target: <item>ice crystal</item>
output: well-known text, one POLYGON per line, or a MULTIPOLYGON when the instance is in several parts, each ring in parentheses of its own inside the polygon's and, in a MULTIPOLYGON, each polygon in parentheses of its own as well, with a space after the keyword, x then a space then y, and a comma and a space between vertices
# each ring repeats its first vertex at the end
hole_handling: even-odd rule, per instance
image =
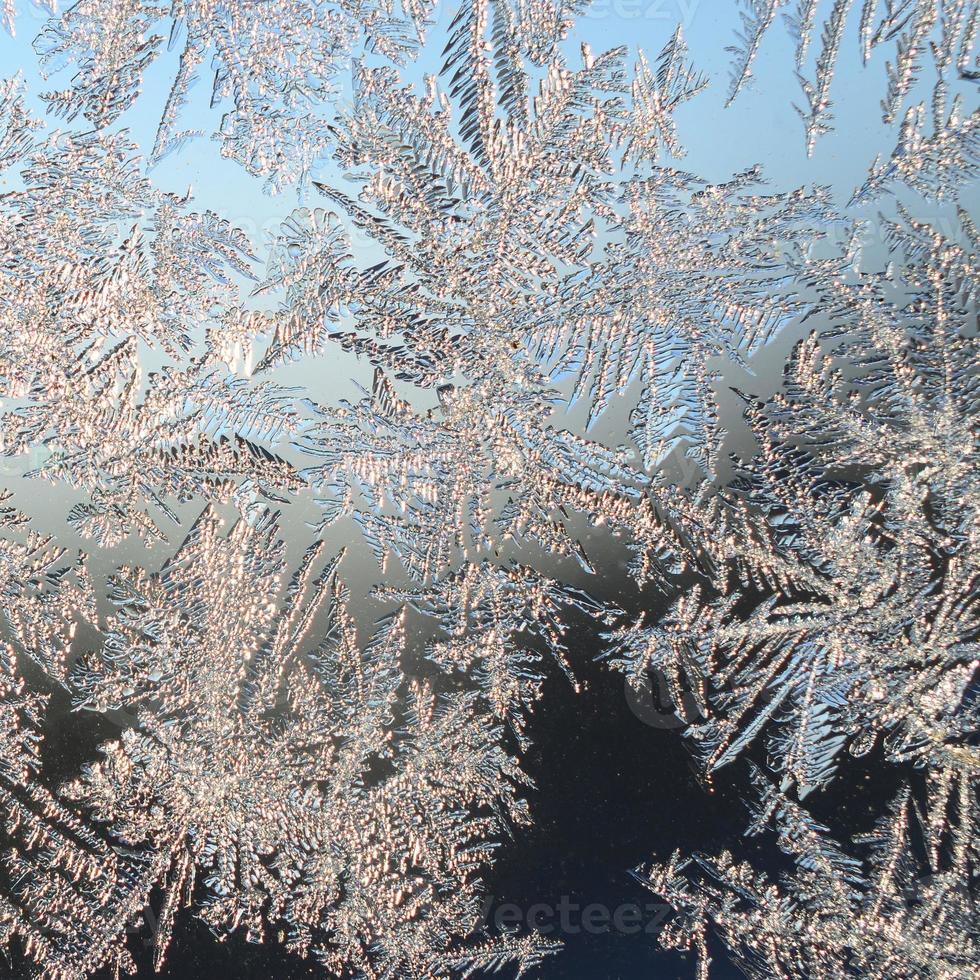
MULTIPOLYGON (((763 790, 762 819, 775 822, 781 848, 794 859, 795 869, 776 881, 726 852, 714 857, 699 855, 685 859, 675 854, 668 862, 638 870, 638 877, 647 887, 670 902, 676 913, 661 939, 666 946, 697 951, 699 978, 709 976, 708 937, 717 937, 749 978, 865 977, 916 980, 974 977, 978 955, 975 933, 976 898, 958 868, 937 867, 915 852, 915 802, 905 787, 873 833, 859 837, 848 851, 840 849, 827 828, 769 787, 763 790)), ((955 832, 965 860, 976 861, 976 800, 968 801, 955 832)))
POLYGON ((46 967, 47 974, 55 978, 86 977, 108 961, 128 963, 128 953, 116 944, 115 930, 122 930, 140 907, 129 903, 131 862, 117 854, 46 785, 43 752, 45 714, 53 690, 39 686, 26 668, 28 659, 43 668, 50 680, 66 684, 71 647, 78 624, 95 618, 94 598, 83 568, 65 560, 64 552, 29 527, 27 519, 9 505, 5 494, 0 513, 4 535, 0 556, 0 592, 3 596, 5 646, 0 652, 0 808, 3 814, 6 849, 2 861, 4 888, 0 901, 0 935, 5 947, 15 937, 29 956, 46 967))
POLYGON ((0 540, 4 630, 10 658, 26 657, 35 661, 51 677, 59 681, 65 680, 66 658, 79 617, 92 616, 94 600, 82 565, 73 569, 71 562, 66 562, 65 549, 58 548, 51 539, 30 528, 28 519, 10 505, 10 493, 0 491, 0 525, 5 533, 0 540))
POLYGON ((352 514, 381 561, 395 553, 414 576, 423 577, 512 538, 592 565, 553 515, 579 509, 613 525, 625 522, 617 499, 634 512, 654 469, 677 448, 711 475, 723 432, 716 416, 713 385, 725 360, 741 364, 807 308, 790 284, 791 257, 805 254, 834 218, 824 192, 761 194, 756 170, 715 186, 657 162, 662 151, 678 153, 671 113, 702 84, 686 64, 679 31, 660 54, 655 76, 642 59, 630 78, 621 49, 597 55, 584 47, 581 67, 572 69, 555 56, 533 99, 514 85, 513 66, 503 68, 497 35, 465 34, 460 27, 449 47, 444 73, 453 75, 448 95, 431 78, 425 96, 399 86, 391 69, 360 70, 353 111, 338 129, 340 159, 360 183, 360 200, 327 185, 317 185, 377 246, 384 258, 366 269, 353 258, 344 221, 326 210, 302 210, 284 224, 264 289, 284 296, 274 338, 259 369, 340 346, 368 357, 377 367, 373 388, 361 402, 330 411, 302 438, 302 452, 326 460, 305 474, 323 496, 327 523, 352 514), (640 459, 561 425, 564 413, 585 401, 590 426, 635 383, 640 383, 631 432, 640 459), (398 384, 429 390, 433 396, 424 411, 398 392, 398 384))
MULTIPOLYGON (((0 19, 5 29, 11 36, 15 35, 16 20, 18 13, 18 5, 17 0, 4 0, 0 8, 0 19)), ((46 15, 55 15, 58 7, 57 0, 31 0, 32 7, 43 10, 46 15)))
MULTIPOLYGON (((126 847, 149 851, 142 894, 159 884, 165 891, 156 942, 158 963, 164 956, 177 909, 194 898, 204 919, 219 931, 243 928, 257 941, 270 923, 285 929, 291 949, 316 956, 334 975, 384 973, 401 976, 432 976, 491 950, 462 943, 479 922, 479 873, 503 818, 525 820, 525 805, 515 793, 524 777, 500 745, 497 726, 470 695, 439 695, 423 682, 406 683, 399 664, 407 642, 401 613, 384 619, 369 642, 360 644, 334 560, 321 561, 322 544, 311 545, 286 585, 283 547, 271 514, 240 521, 225 535, 215 515, 205 512, 173 559, 156 574, 125 568, 114 578, 109 596, 117 610, 106 625, 104 646, 77 661, 72 682, 80 704, 94 710, 126 709, 136 720, 65 793, 126 847)), ((493 955, 529 963, 551 946, 524 939, 497 950, 493 955)))
POLYGON ((976 230, 965 211, 949 237, 900 208, 899 221, 881 220, 892 261, 884 272, 848 271, 835 260, 806 264, 805 278, 818 294, 814 309, 825 325, 797 344, 786 368, 783 389, 765 402, 747 396, 746 418, 760 451, 721 494, 725 503, 714 531, 726 535, 721 568, 681 595, 660 622, 637 621, 609 635, 613 664, 638 685, 651 668, 660 671, 709 773, 749 753, 761 739, 778 781, 778 790, 750 763, 759 796, 755 831, 774 818, 782 848, 796 860, 797 870, 777 881, 730 855, 675 857, 642 873, 642 881, 670 902, 677 914, 662 939, 667 946, 698 951, 700 976, 708 976, 708 935, 715 935, 747 976, 967 977, 975 973, 977 757, 978 569, 975 556, 978 498, 976 230), (855 756, 873 752, 910 772, 910 781, 875 834, 856 840, 859 850, 845 848, 797 802, 837 778, 846 749, 855 756))
POLYGON ((902 250, 902 299, 890 299, 887 276, 859 276, 853 283, 830 277, 820 307, 831 322, 824 335, 838 345, 826 353, 817 334, 798 344, 787 369, 786 390, 767 404, 751 404, 747 414, 762 450, 732 489, 726 552, 736 588, 717 594, 698 588, 678 600, 665 623, 615 637, 625 656, 619 664, 633 674, 654 662, 690 683, 706 720, 692 729, 711 771, 733 760, 761 731, 771 730, 769 749, 785 778, 806 793, 831 779, 842 747, 866 753, 882 735, 894 758, 920 758, 940 767, 977 723, 967 703, 978 651, 976 536, 978 497, 976 334, 969 328, 976 306, 976 243, 961 248, 928 227, 894 225, 894 247, 902 250), (853 366, 847 375, 834 365, 834 356, 853 366))
POLYGON ((367 48, 400 62, 417 50, 429 17, 429 4, 409 0, 398 13, 390 3, 333 4, 322 0, 281 0, 256 4, 197 2, 179 3, 80 0, 57 19, 51 21, 34 43, 49 74, 75 67, 68 88, 45 96, 51 109, 69 119, 81 114, 96 128, 110 124, 138 99, 145 69, 167 49, 180 51, 171 89, 159 123, 150 159, 159 160, 198 131, 179 129, 181 113, 201 66, 212 71, 211 106, 230 104, 217 133, 224 155, 236 160, 252 174, 264 176, 273 191, 286 183, 308 180, 310 169, 324 154, 330 143, 329 126, 322 113, 337 90, 337 73, 348 66, 357 49, 367 48))
POLYGON ((980 112, 961 118, 958 106, 953 107, 945 124, 927 136, 924 131, 925 112, 922 106, 909 107, 901 128, 898 142, 888 160, 875 159, 865 182, 855 193, 851 203, 862 204, 879 197, 885 190, 892 190, 903 185, 915 190, 924 197, 942 201, 956 195, 956 188, 977 176, 980 171, 980 112))
POLYGON ((610 621, 619 610, 596 602, 583 592, 546 579, 529 569, 520 566, 505 568, 485 562, 478 565, 467 565, 459 574, 448 576, 429 588, 406 590, 388 588, 379 591, 385 598, 399 600, 438 623, 438 634, 429 646, 427 657, 448 673, 462 672, 478 685, 496 718, 506 719, 523 747, 528 747, 523 735, 527 714, 539 696, 543 677, 539 664, 544 651, 553 657, 574 684, 574 670, 569 662, 566 637, 570 630, 569 615, 571 608, 601 621, 610 621))
MULTIPOLYGON (((274 442, 296 425, 291 395, 270 383, 254 384, 231 373, 212 349, 201 352, 193 337, 209 325, 217 338, 241 315, 235 278, 249 273, 250 244, 242 232, 212 212, 191 212, 185 200, 155 191, 141 173, 134 147, 124 135, 72 134, 54 135, 35 148, 23 173, 24 188, 6 195, 0 213, 0 240, 7 256, 0 273, 4 330, 0 368, 0 446, 10 456, 43 450, 35 474, 85 490, 89 498, 75 508, 70 518, 85 533, 108 545, 135 530, 147 537, 160 536, 151 508, 175 520, 174 500, 249 498, 299 485, 288 464, 260 444, 274 442), (159 371, 144 370, 149 354, 163 360, 159 371)), ((9 103, 9 141, 23 156, 31 132, 16 103, 9 103)))
POLYGON ((81 1, 45 26, 35 45, 45 72, 74 72, 43 100, 67 128, 49 133, 32 115, 19 77, 0 87, 0 449, 20 491, 50 481, 71 495, 59 534, 0 499, 0 816, 0 945, 55 980, 136 968, 126 936, 147 904, 159 908, 154 964, 163 965, 180 915, 197 914, 216 935, 278 942, 338 977, 443 978, 535 966, 557 943, 483 928, 484 880, 501 840, 533 819, 522 756, 533 748, 532 712, 553 670, 579 688, 571 634, 588 622, 599 658, 638 687, 659 674, 709 784, 719 771, 750 773, 754 834, 775 836, 794 867, 779 877, 731 855, 676 857, 639 875, 677 910, 665 943, 698 951, 705 976, 710 933, 751 977, 964 977, 976 975, 980 483, 978 449, 978 240, 966 189, 980 167, 977 114, 970 111, 980 13, 976 0, 752 0, 743 4, 729 102, 745 88, 767 34, 784 13, 795 43, 808 151, 832 126, 836 75, 856 31, 864 61, 889 48, 882 114, 900 133, 846 206, 829 187, 769 188, 761 166, 710 181, 681 169, 685 113, 707 84, 678 27, 657 53, 569 44, 579 0, 464 0, 447 29, 437 74, 420 79, 407 70, 433 24, 427 3, 81 1), (279 222, 263 274, 258 244, 227 218, 159 185, 151 166, 182 146, 194 75, 209 65, 222 151, 274 190, 296 181, 318 196, 279 222), (870 753, 903 787, 870 836, 819 818, 821 795, 870 753), (174 69, 147 161, 123 125, 156 58, 174 69), (351 361, 371 377, 358 392, 285 388, 283 379, 351 361), (59 771, 48 738, 70 703, 87 763, 59 771), (61 533, 81 536, 94 557, 66 552, 61 533), (775 395, 757 368, 785 367, 775 395), (624 590, 628 612, 592 597, 624 590), (927 58, 933 98, 918 104, 927 58))
MULTIPOLYGON (((931 49, 937 77, 932 101, 935 133, 939 139, 958 113, 955 107, 947 117, 946 104, 950 91, 959 83, 976 81, 977 31, 980 24, 980 5, 972 0, 862 0, 857 28, 860 53, 866 65, 879 45, 894 43, 893 59, 886 62, 886 90, 880 106, 884 123, 891 123, 899 113, 923 67, 923 54, 931 49)), ((804 74, 808 53, 817 31, 817 10, 824 5, 815 0, 797 0, 795 12, 785 17, 796 44, 796 67, 806 106, 797 108, 805 127, 805 140, 808 153, 812 153, 818 138, 833 128, 833 107, 831 89, 850 26, 854 25, 855 0, 834 0, 821 26, 819 48, 811 79, 804 74)), ((788 5, 790 0, 743 0, 742 28, 731 51, 734 57, 729 102, 734 100, 752 75, 752 67, 765 36, 775 21, 779 9, 788 5)))
POLYGON ((39 124, 31 116, 24 104, 23 97, 24 85, 19 76, 0 82, 0 173, 16 164, 26 156, 33 144, 32 132, 39 124))

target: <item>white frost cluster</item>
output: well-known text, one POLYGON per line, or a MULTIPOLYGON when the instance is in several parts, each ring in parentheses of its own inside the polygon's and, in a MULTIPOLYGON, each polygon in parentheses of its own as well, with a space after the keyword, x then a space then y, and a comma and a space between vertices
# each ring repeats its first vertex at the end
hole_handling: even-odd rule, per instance
POLYGON ((34 115, 19 77, 0 88, 0 366, 0 454, 31 463, 11 487, 48 487, 58 521, 36 530, 8 492, 0 498, 0 945, 43 978, 82 980, 105 968, 135 971, 127 934, 148 904, 157 905, 156 966, 187 908, 218 933, 279 942, 338 977, 445 978, 534 966, 559 945, 536 935, 482 930, 483 884, 500 842, 534 820, 528 719, 553 663, 576 685, 569 622, 593 620, 601 659, 639 688, 654 670, 665 678, 706 784, 728 765, 750 774, 752 826, 793 860, 778 880, 731 855, 678 855, 635 872, 676 910, 662 942, 698 952, 701 977, 720 948, 751 978, 965 978, 977 976, 980 604, 980 238, 970 212, 979 170, 977 0, 744 1, 729 101, 740 95, 774 23, 784 13, 795 41, 807 149, 831 128, 835 67, 849 42, 869 61, 888 48, 883 115, 897 141, 846 205, 824 187, 772 191, 758 166, 715 184, 685 171, 679 110, 706 87, 679 28, 659 52, 570 50, 581 0, 465 0, 440 39, 428 4, 318 0, 81 0, 44 25, 34 44, 43 70, 66 87, 36 94, 66 128, 50 131, 34 115), (283 217, 265 262, 242 227, 156 185, 151 168, 195 134, 180 127, 196 72, 210 71, 221 151, 274 191, 297 182, 315 200, 283 217), (869 752, 899 774, 903 786, 872 834, 842 841, 806 808, 869 752), (47 746, 63 705, 122 729, 67 778, 47 746), (123 128, 149 65, 176 48, 176 75, 147 157, 123 128), (373 378, 353 400, 284 383, 291 370, 333 357, 367 364, 373 378), (624 574, 650 607, 629 613, 588 593, 625 551, 624 574), (774 394, 754 368, 768 358, 784 365, 774 394), (412 74, 418 52, 442 56, 438 76, 412 74), (353 567, 370 567, 371 589, 359 594, 353 567), (84 555, 58 544, 61 532, 85 541, 84 555), (869 248, 868 204, 881 238, 869 248), (915 101, 930 71, 930 106, 915 101))

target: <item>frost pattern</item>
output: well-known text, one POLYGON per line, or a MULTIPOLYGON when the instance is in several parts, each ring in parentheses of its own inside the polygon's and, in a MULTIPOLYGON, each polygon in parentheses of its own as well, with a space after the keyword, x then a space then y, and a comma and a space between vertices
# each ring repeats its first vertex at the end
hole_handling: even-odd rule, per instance
MULTIPOLYGON (((235 280, 249 274, 252 247, 242 232, 212 212, 192 212, 186 200, 155 191, 141 173, 133 144, 122 134, 70 134, 51 136, 34 149, 23 172, 24 189, 9 193, 0 222, 0 239, 7 257, 0 275, 4 332, 0 362, 0 445, 6 455, 34 454, 36 475, 86 490, 89 499, 75 507, 68 520, 101 544, 117 543, 135 528, 146 539, 163 536, 156 519, 179 523, 173 500, 251 498, 296 488, 300 483, 284 460, 262 447, 296 426, 295 399, 272 383, 252 384, 227 370, 219 350, 195 351, 194 334, 208 327, 216 342, 242 314, 235 280), (159 356, 160 369, 146 372, 146 348, 159 356)), ((19 141, 26 150, 29 130, 23 122, 19 141)))
MULTIPOLYGON (((3 0, 0 10, 0 20, 8 34, 12 37, 16 35, 16 20, 18 13, 18 5, 17 0, 3 0)), ((56 14, 58 7, 57 0, 31 0, 32 7, 42 10, 48 15, 56 14)))
MULTIPOLYGON (((815 0, 797 0, 792 13, 786 12, 785 20, 796 45, 796 72, 806 104, 796 107, 804 123, 807 152, 812 153, 818 138, 833 128, 832 82, 850 32, 856 26, 861 59, 866 66, 881 45, 895 44, 885 65, 886 87, 881 103, 882 120, 889 124, 898 116, 923 67, 926 50, 930 51, 937 77, 931 101, 935 139, 946 138, 946 130, 958 128, 962 95, 955 94, 952 107, 947 105, 951 93, 962 83, 972 84, 978 80, 977 30, 980 25, 980 5, 974 0, 862 0, 860 6, 852 0, 834 0, 825 4, 815 0), (805 71, 811 46, 818 52, 811 77, 805 71), (815 43, 819 24, 816 11, 828 6, 819 34, 819 49, 815 43)), ((752 76, 752 66, 780 8, 788 6, 791 0, 743 0, 742 25, 734 46, 729 104, 737 97, 752 76)), ((920 114, 925 106, 910 106, 907 113, 920 114)))
POLYGON ((232 102, 218 133, 222 154, 236 160, 252 174, 265 176, 272 191, 294 181, 308 179, 310 169, 329 149, 329 126, 318 112, 335 92, 337 71, 347 66, 358 45, 400 61, 411 55, 421 41, 429 12, 427 4, 409 0, 399 14, 387 3, 332 4, 318 0, 279 0, 255 4, 199 2, 152 3, 80 0, 39 34, 35 44, 46 72, 53 73, 75 68, 68 88, 45 95, 51 110, 70 119, 80 114, 95 127, 108 126, 138 99, 145 69, 167 49, 179 50, 179 61, 149 159, 154 163, 200 132, 179 128, 181 111, 202 65, 212 71, 211 106, 232 102))
POLYGON ((776 881, 726 852, 717 857, 676 855, 662 865, 637 870, 637 877, 653 892, 666 898, 677 912, 661 939, 669 947, 697 952, 699 978, 709 977, 708 935, 718 938, 748 978, 860 977, 913 979, 974 977, 978 955, 975 933, 976 906, 963 878, 976 859, 976 802, 966 800, 954 829, 958 866, 940 867, 918 852, 915 845, 915 804, 908 787, 904 788, 873 832, 856 839, 848 849, 839 848, 827 828, 762 780, 762 800, 750 833, 759 833, 773 822, 781 849, 794 860, 795 868, 776 881))
MULTIPOLYGON (((225 536, 216 517, 206 511, 176 554, 157 575, 126 568, 114 577, 109 596, 117 610, 105 626, 103 648, 77 660, 73 687, 81 705, 94 710, 124 709, 136 718, 120 739, 102 747, 103 758, 64 791, 125 847, 150 850, 142 894, 159 883, 164 891, 155 956, 161 962, 176 912, 201 880, 201 916, 219 932, 243 927, 254 942, 262 939, 267 923, 286 925, 289 948, 315 955, 333 973, 437 976, 448 963, 480 959, 481 947, 460 948, 458 930, 477 923, 480 904, 478 871, 489 855, 485 837, 501 830, 501 818, 523 819, 524 805, 514 793, 523 780, 514 759, 502 752, 493 722, 470 695, 439 697, 424 683, 406 683, 399 665, 406 638, 401 615, 386 619, 366 645, 359 645, 345 590, 336 578, 337 558, 324 564, 314 543, 285 584, 282 547, 272 515, 239 521, 225 536)), ((526 939, 495 951, 498 957, 531 962, 550 946, 526 939)))
POLYGON ((338 189, 316 186, 387 254, 368 269, 355 262, 343 220, 333 211, 303 209, 284 224, 268 279, 259 287, 285 298, 261 370, 338 345, 368 357, 377 367, 372 389, 361 401, 330 412, 305 433, 299 448, 316 463, 305 474, 324 501, 325 525, 352 514, 382 564, 396 554, 415 578, 443 571, 462 553, 470 560, 509 539, 592 564, 554 515, 576 509, 610 524, 634 523, 636 508, 659 498, 649 487, 654 468, 678 448, 710 475, 722 437, 711 391, 722 361, 742 363, 808 307, 789 284, 792 255, 801 256, 834 220, 823 192, 760 195, 756 170, 715 186, 651 161, 674 141, 670 112, 702 85, 690 69, 681 67, 684 40, 676 33, 659 58, 656 77, 642 60, 630 85, 622 49, 597 55, 583 48, 581 68, 553 60, 530 103, 514 89, 493 36, 473 35, 463 49, 461 30, 444 67, 457 101, 431 81, 423 97, 398 85, 391 69, 361 71, 353 111, 339 129, 339 158, 361 182, 358 200, 338 189), (640 455, 587 438, 589 429, 623 390, 641 382, 630 431, 640 455), (430 407, 420 410, 398 394, 397 383, 431 391, 430 407), (584 434, 561 424, 562 417, 583 402, 589 418, 584 434))
POLYGON ((665 935, 667 945, 698 950, 701 976, 708 976, 708 934, 717 935, 747 976, 836 976, 967 977, 977 968, 975 878, 979 760, 975 739, 980 721, 975 690, 980 634, 976 529, 978 501, 977 236, 963 211, 955 241, 907 215, 885 229, 895 260, 886 273, 849 279, 811 269, 829 325, 798 344, 787 367, 783 390, 767 403, 751 399, 745 414, 761 450, 730 488, 729 571, 719 584, 701 583, 677 600, 664 621, 612 633, 615 666, 636 682, 650 666, 664 672, 680 711, 688 705, 689 727, 707 775, 745 755, 763 738, 778 790, 751 764, 761 796, 759 814, 776 819, 782 848, 796 860, 797 871, 776 883, 730 855, 679 857, 644 870, 643 882, 668 900, 679 915, 665 935), (854 756, 872 752, 910 771, 910 781, 860 859, 847 855, 798 802, 837 779, 846 749, 854 756))
POLYGON ((495 934, 483 928, 484 882, 499 843, 533 819, 533 793, 521 759, 534 746, 530 716, 553 669, 579 690, 570 634, 583 621, 598 635, 598 655, 636 687, 661 674, 708 785, 740 767, 751 779, 752 834, 774 837, 794 866, 777 878, 726 852, 653 862, 636 875, 676 909, 663 944, 696 951, 705 978, 712 935, 749 977, 965 977, 976 975, 980 463, 978 456, 978 235, 967 203, 978 162, 977 113, 970 110, 980 12, 972 0, 744 2, 729 102, 741 93, 774 20, 786 13, 803 91, 807 150, 833 125, 833 76, 856 26, 864 61, 889 48, 884 121, 903 119, 896 146, 843 207, 828 189, 770 190, 759 166, 713 184, 681 169, 684 106, 706 88, 679 27, 659 52, 569 50, 579 0, 465 0, 447 30, 438 74, 418 81, 406 68, 432 26, 427 6, 306 2, 164 4, 82 0, 44 28, 35 45, 47 72, 74 71, 65 89, 42 97, 67 128, 50 133, 30 114, 19 78, 0 85, 0 367, 0 450, 31 486, 57 486, 70 532, 92 553, 74 554, 0 497, 0 800, 6 849, 0 860, 0 944, 55 980, 137 969, 126 938, 147 904, 159 908, 153 960, 162 967, 180 915, 190 909, 219 936, 280 943, 337 977, 443 978, 534 967, 558 945, 535 934, 495 934), (263 271, 256 244, 224 217, 157 187, 149 169, 190 136, 180 120, 196 72, 210 58, 214 105, 231 103, 217 135, 222 150, 274 190, 297 181, 317 198, 283 218, 263 271), (870 835, 817 820, 822 799, 867 754, 899 774, 902 789, 870 835), (148 161, 121 126, 168 34, 177 70, 148 161), (121 729, 64 780, 49 742, 62 710, 121 729), (372 377, 353 399, 282 385, 293 361, 314 368, 339 354, 355 355, 372 377), (596 581, 624 548, 626 574, 652 606, 628 613, 568 581, 596 581), (781 387, 770 395, 755 367, 768 357, 785 362, 781 387), (914 102, 927 51, 936 73, 930 108, 914 102), (365 553, 377 560, 365 589, 352 571, 365 553), (320 172, 331 155, 343 177, 320 172))
MULTIPOLYGON (((232 103, 216 134, 223 155, 241 164, 250 174, 263 177, 273 193, 292 182, 308 183, 313 167, 322 161, 333 145, 328 110, 343 87, 343 75, 360 56, 377 54, 399 65, 414 58, 422 44, 433 13, 430 0, 336 3, 325 0, 277 0, 255 4, 231 2, 135 2, 131 0, 80 0, 47 26, 34 42, 43 67, 51 75, 74 69, 68 88, 44 96, 52 112, 72 119, 81 114, 95 128, 109 125, 138 100, 145 70, 166 51, 177 49, 180 56, 149 160, 154 164, 201 131, 180 128, 180 116, 203 65, 212 72, 211 107, 232 103)), ((569 15, 582 5, 575 0, 567 8, 562 0, 538 0, 532 3, 495 3, 497 30, 506 31, 518 48, 538 60, 547 58, 570 27, 569 15)))
POLYGON ((751 404, 746 415, 762 450, 731 487, 726 557, 735 587, 716 595, 701 586, 680 598, 667 616, 672 629, 650 626, 642 636, 616 637, 624 652, 619 665, 635 674, 637 657, 669 665, 688 679, 708 720, 692 729, 710 772, 732 761, 762 731, 772 731, 768 752, 785 778, 804 794, 830 780, 842 747, 864 754, 883 736, 893 758, 921 758, 938 766, 975 729, 975 708, 964 715, 978 649, 976 529, 980 500, 976 366, 980 349, 969 322, 976 308, 976 246, 960 248, 924 225, 893 226, 894 246, 903 250, 901 284, 882 276, 828 280, 822 306, 833 324, 820 334, 799 343, 787 367, 784 391, 767 404, 751 404), (845 356, 854 367, 846 376, 837 366, 845 356), (901 306, 888 297, 899 286, 901 306))

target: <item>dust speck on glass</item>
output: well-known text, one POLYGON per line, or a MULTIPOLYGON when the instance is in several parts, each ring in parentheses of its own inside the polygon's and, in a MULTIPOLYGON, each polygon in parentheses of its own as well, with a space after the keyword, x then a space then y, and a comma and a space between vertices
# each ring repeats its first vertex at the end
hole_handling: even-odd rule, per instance
POLYGON ((465 977, 972 980, 980 974, 980 340, 980 38, 979 0, 205 0, 1 0, 0 76, 0 977, 62 979, 246 977, 442 980, 465 977))

